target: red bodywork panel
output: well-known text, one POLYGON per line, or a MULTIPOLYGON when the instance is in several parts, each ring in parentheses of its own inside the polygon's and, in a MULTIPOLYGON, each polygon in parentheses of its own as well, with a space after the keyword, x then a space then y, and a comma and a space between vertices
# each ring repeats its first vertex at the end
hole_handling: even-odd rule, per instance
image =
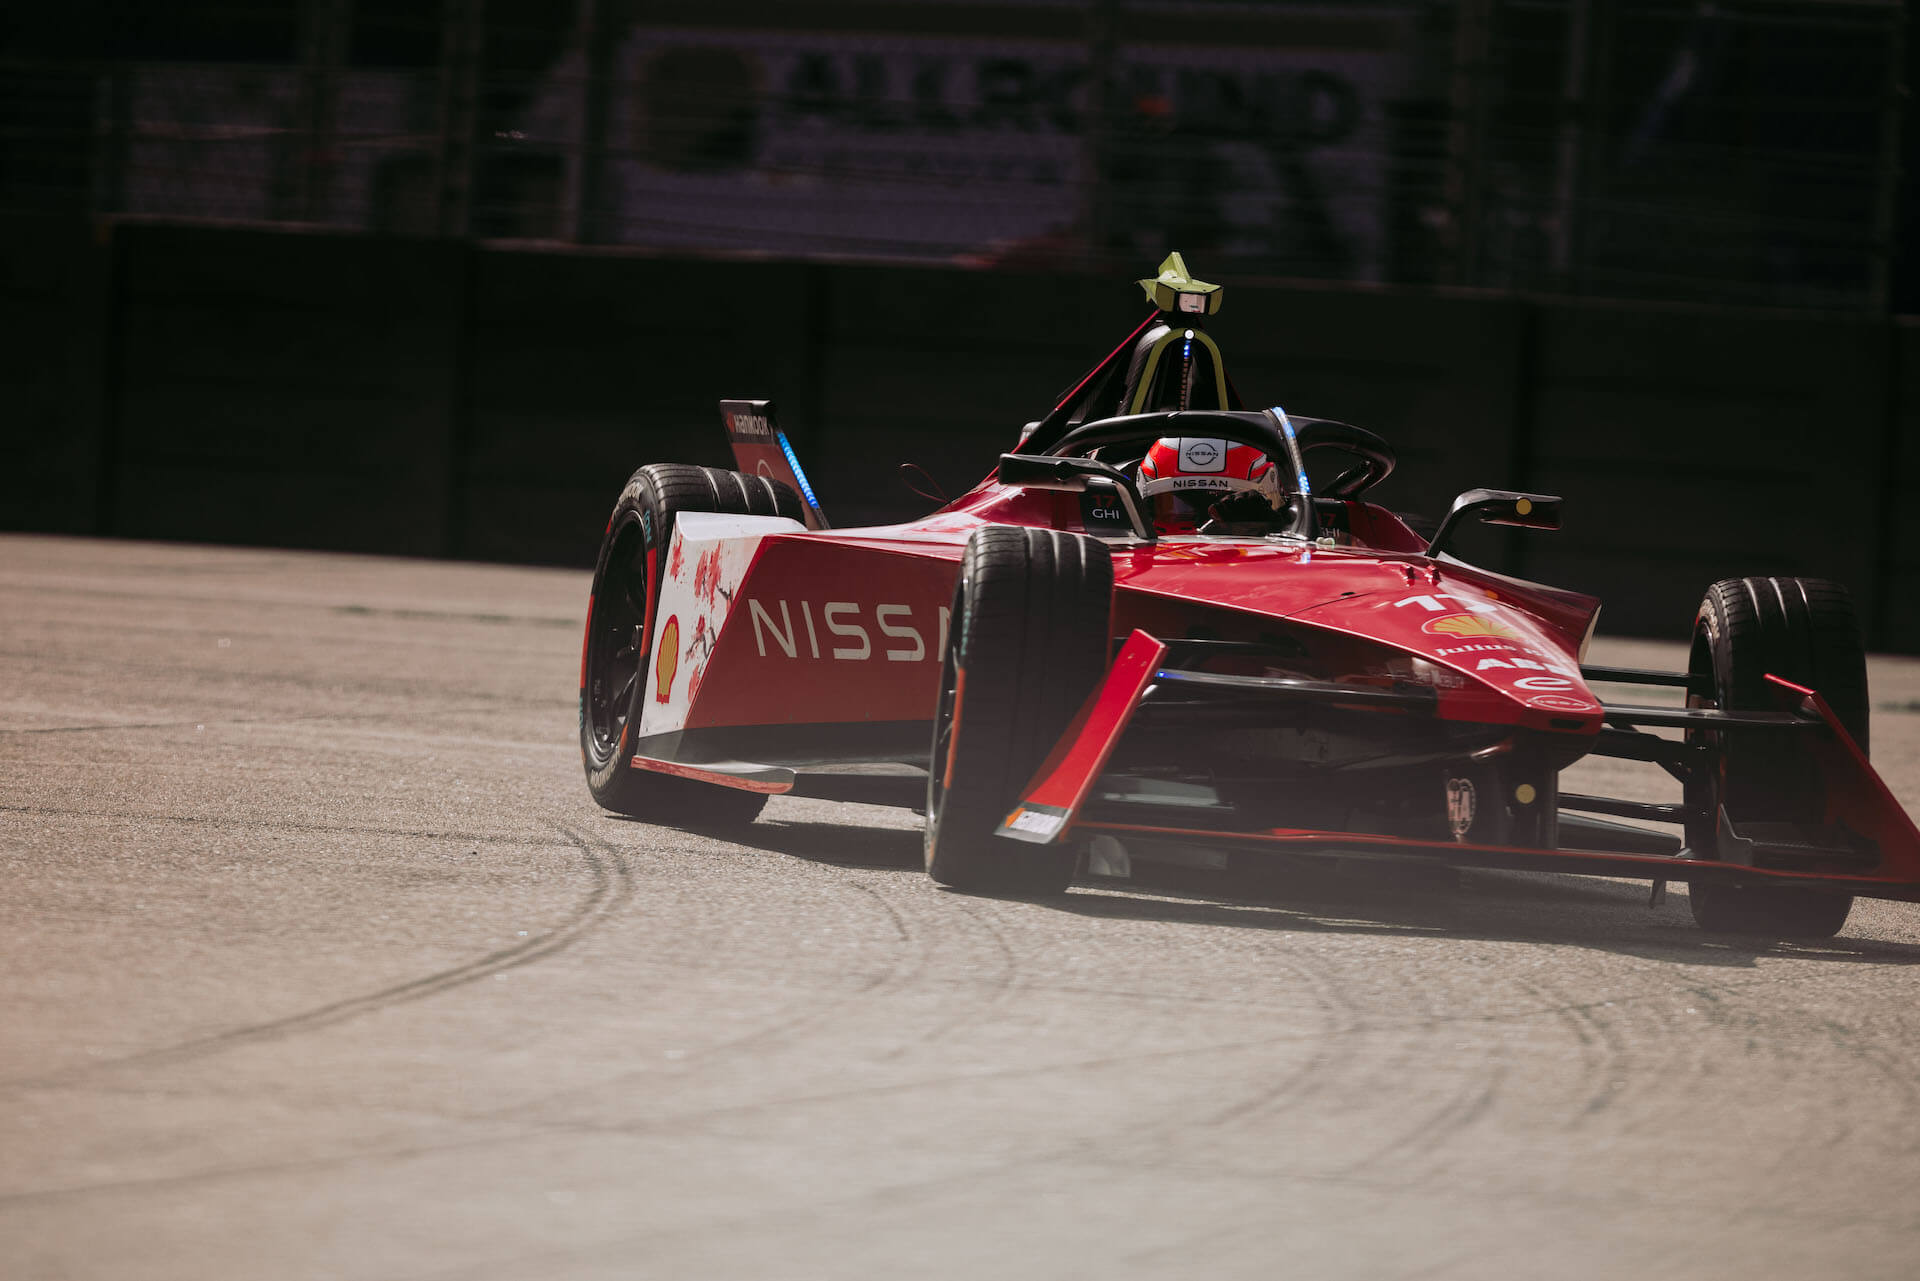
MULTIPOLYGON (((1583 734, 1599 730, 1601 709, 1577 674, 1578 651, 1598 602, 1400 551, 1192 537, 1114 548, 1117 627, 1172 639, 1200 631, 1252 636, 1280 621, 1326 636, 1325 644, 1347 656, 1413 654, 1458 673, 1459 686, 1442 693, 1443 716, 1583 734)), ((1078 507, 1070 495, 1009 488, 990 481, 943 510, 904 526, 770 535, 762 540, 725 625, 714 640, 687 729, 774 723, 801 724, 928 720, 958 562, 970 533, 989 522, 1079 530, 1078 507)), ((1400 530, 1400 541, 1418 539, 1384 511, 1374 508, 1370 528, 1400 530)))
POLYGON ((775 535, 764 541, 714 647, 705 678, 687 721, 687 729, 756 724, 823 724, 859 720, 925 720, 937 688, 955 572, 963 544, 943 540, 911 549, 846 533, 819 536, 775 535))

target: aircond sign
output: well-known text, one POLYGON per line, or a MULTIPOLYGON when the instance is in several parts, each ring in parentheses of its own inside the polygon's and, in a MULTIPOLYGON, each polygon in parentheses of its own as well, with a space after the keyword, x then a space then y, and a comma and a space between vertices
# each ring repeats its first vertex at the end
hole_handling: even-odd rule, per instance
MULTIPOLYGON (((616 101, 630 105, 609 134, 608 167, 616 235, 654 245, 945 259, 961 255, 1020 253, 1021 245, 1088 233, 1094 142, 1090 125, 1092 68, 1081 15, 1035 4, 1032 31, 1054 31, 1055 39, 1007 38, 1004 4, 904 3, 892 7, 904 31, 634 27, 616 59, 616 101)), ((1147 32, 1124 29, 1112 55, 1113 109, 1100 215, 1106 236, 1161 250, 1174 242, 1273 260, 1310 243, 1334 274, 1370 280, 1382 276, 1388 191, 1387 103, 1406 96, 1417 6, 1305 17, 1266 7, 1205 8, 1147 32)), ((562 64, 527 113, 527 137, 578 138, 581 66, 562 64)))

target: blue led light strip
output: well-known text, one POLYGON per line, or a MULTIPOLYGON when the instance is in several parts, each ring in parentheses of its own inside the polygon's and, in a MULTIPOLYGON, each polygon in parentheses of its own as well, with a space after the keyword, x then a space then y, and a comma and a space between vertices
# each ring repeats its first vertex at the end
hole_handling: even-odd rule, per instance
POLYGON ((1304 468, 1304 462, 1300 456, 1295 431, 1288 416, 1282 407, 1276 405, 1269 410, 1280 422, 1299 467, 1298 476, 1298 491, 1301 495, 1310 497, 1311 493, 1308 478, 1304 468))
POLYGON ((820 507, 794 450, 788 441, 783 431, 776 428, 774 434, 809 507, 817 512, 820 507))

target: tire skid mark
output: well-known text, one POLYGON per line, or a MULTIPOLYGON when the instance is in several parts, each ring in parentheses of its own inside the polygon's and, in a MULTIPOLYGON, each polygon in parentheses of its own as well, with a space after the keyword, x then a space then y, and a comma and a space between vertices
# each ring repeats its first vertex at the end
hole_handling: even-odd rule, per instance
POLYGON ((1877 1039, 1870 1039, 1859 1030, 1837 1021, 1827 1014, 1814 1014, 1811 1006, 1802 1003, 1799 1008, 1808 1012, 1812 1022, 1826 1034, 1827 1039, 1854 1061, 1878 1074, 1898 1095, 1904 1111, 1910 1113, 1920 1107, 1920 1084, 1916 1084, 1911 1059, 1889 1049, 1877 1039))
MULTIPOLYGON (((709 1122, 792 1108, 908 1094, 987 1081, 1032 1078, 1188 1057, 1199 1057, 1296 1044, 1309 1037, 1303 1034, 1184 1048, 1176 1051, 1148 1051, 1096 1056, 982 1072, 947 1073, 901 1081, 721 1104, 629 1121, 572 1123, 539 1114, 540 1107, 612 1087, 652 1069, 624 1072, 604 1080, 578 1086, 511 1109, 532 1119, 591 1132, 667 1132, 701 1127, 709 1122)), ((900 883, 888 879, 880 890, 858 882, 836 881, 836 888, 863 893, 880 903, 897 929, 914 944, 914 958, 868 979, 861 987, 777 1023, 686 1054, 685 1063, 718 1062, 747 1051, 759 1055, 804 1032, 816 1036, 819 1028, 856 1011, 867 1020, 879 1019, 872 1002, 890 989, 914 984, 937 961, 926 937, 883 891, 900 883)), ((938 906, 944 918, 934 942, 954 942, 951 911, 955 906, 990 938, 1002 962, 991 979, 969 988, 969 1009, 948 1017, 875 1058, 890 1061, 979 1023, 1020 992, 1018 954, 993 918, 991 909, 1005 906, 939 893, 938 906)), ((915 881, 910 901, 923 905, 936 893, 925 882, 915 881)), ((960 942, 973 956, 978 947, 960 942)), ((1146 1131, 1135 1130, 1129 1136, 1135 1140, 1146 1131)))
MULTIPOLYGON (((1316 1047, 1305 1062, 1277 1079, 1262 1076, 1250 1088, 1250 1096, 1214 1104, 1199 1116, 1183 1114, 1135 1126, 1118 1138, 1088 1138, 1073 1145, 1073 1153, 1086 1158, 1117 1141, 1134 1150, 1147 1143, 1173 1149, 1190 1140, 1195 1127, 1216 1129, 1273 1109, 1295 1094, 1309 1094, 1339 1073, 1339 1065, 1353 1056, 1352 1035, 1363 1026, 1357 1011, 1328 976, 1292 954, 1282 952, 1270 958, 1275 964, 1300 976, 1333 1029, 1260 1040, 1259 1049, 1310 1042, 1316 1047)), ((957 902, 987 930, 1004 956, 1007 966, 984 1000, 921 1038, 923 1044, 979 1022, 993 1010, 1011 1001, 1020 991, 1019 958, 992 915, 979 901, 948 895, 942 904, 957 902)), ((1038 1065, 1029 1071, 1036 1076, 1099 1070, 1107 1061, 1087 1060, 1050 1065, 1038 1065)), ((1208 1057, 1256 1046, 1231 1043, 1178 1052, 1182 1056, 1208 1057)), ((1115 1055, 1113 1063, 1148 1061, 1161 1055, 1115 1055)), ((1237 1007, 1245 1002, 1214 1000, 1206 1003, 1237 1007)), ((1096 988, 1092 994, 1107 997, 1118 993, 1096 988)), ((1152 1000, 1175 1000, 1155 994, 1152 1000)))
MULTIPOLYGON (((1785 975, 1764 987, 1753 985, 1693 989, 1688 993, 1710 1008, 1706 1011, 1711 1022, 1727 1034, 1737 1034, 1743 1027, 1750 1035, 1768 1029, 1771 1023, 1789 1022, 1821 1039, 1886 1082, 1900 1097, 1903 1107, 1910 1111, 1920 1107, 1920 1085, 1914 1078, 1910 1059, 1884 1046, 1879 1040, 1832 1018, 1830 999, 1818 992, 1804 990, 1803 975, 1785 975), (1750 997, 1767 997, 1767 1003, 1756 1010, 1747 1003, 1750 997)), ((1791 1044, 1769 1037, 1770 1043, 1791 1044)))
POLYGON ((624 906, 634 892, 630 870, 624 858, 611 848, 554 823, 555 830, 580 853, 591 878, 591 887, 563 922, 548 931, 469 962, 359 996, 343 999, 291 1015, 112 1059, 84 1064, 57 1077, 30 1078, 5 1084, 2 1088, 15 1089, 68 1083, 75 1075, 90 1074, 119 1067, 164 1065, 244 1046, 279 1040, 326 1028, 392 1007, 426 998, 546 958, 573 945, 624 906))
MULTIPOLYGON (((1333 1173, 1352 1178, 1388 1162, 1405 1163, 1412 1156, 1431 1153, 1492 1111, 1511 1070, 1490 1053, 1485 1068, 1479 1066, 1417 1123, 1357 1159, 1331 1168, 1333 1173)), ((1426 1181, 1433 1171, 1418 1171, 1408 1168, 1400 1176, 1388 1176, 1387 1182, 1415 1187, 1426 1181)))
POLYGON ((898 935, 913 948, 910 962, 897 954, 891 962, 876 972, 865 976, 856 986, 791 1017, 687 1054, 689 1062, 750 1048, 759 1050, 785 1036, 835 1015, 918 975, 925 966, 926 948, 921 936, 910 927, 905 917, 870 886, 854 881, 828 881, 835 888, 859 895, 864 900, 877 903, 898 935))
MULTIPOLYGON (((910 1094, 984 1082, 1037 1078, 1125 1066, 1266 1050, 1316 1039, 1319 1033, 1305 1032, 1161 1050, 1130 1051, 981 1071, 940 1073, 908 1080, 805 1092, 704 1106, 672 1114, 610 1122, 572 1121, 540 1113, 543 1107, 615 1087, 652 1072, 651 1068, 632 1069, 480 1116, 514 1113, 534 1123, 591 1133, 661 1133, 696 1130, 711 1122, 794 1108, 910 1094)), ((715 1062, 747 1052, 762 1055, 783 1041, 864 1006, 877 992, 916 980, 927 969, 932 953, 924 933, 880 891, 855 881, 830 881, 839 889, 861 892, 880 903, 893 923, 914 944, 915 959, 868 978, 860 987, 781 1021, 686 1054, 683 1065, 715 1062)), ((936 894, 943 915, 956 903, 969 904, 965 898, 936 891, 926 882, 915 880, 910 902, 929 903, 936 894)), ((989 924, 978 908, 968 906, 968 918, 985 926, 1013 970, 1019 964, 1003 932, 989 924)), ((977 1013, 954 1017, 916 1040, 918 1044, 947 1035, 963 1025, 980 1021, 977 1013)), ((1010 974, 994 985, 996 1004, 1018 988, 1010 974)), ((889 889, 900 882, 890 879, 883 883, 889 889)), ((902 1049, 881 1058, 897 1058, 902 1049)))
MULTIPOLYGON (((162 823, 219 828, 240 828, 245 830, 348 835, 388 836, 410 839, 441 840, 472 844, 522 846, 544 843, 521 836, 445 830, 409 829, 347 824, 333 824, 213 815, 137 814, 124 812, 0 804, 0 813, 16 813, 47 817, 91 818, 123 823, 162 823)), ((579 846, 581 839, 567 832, 567 843, 579 846)), ((601 844, 601 851, 611 853, 611 847, 601 844)))
MULTIPOLYGON (((189 719, 28 727, 0 727, 0 737, 26 737, 48 735, 172 729, 266 725, 275 726, 294 724, 335 723, 345 724, 357 721, 383 721, 394 717, 391 710, 362 713, 320 713, 266 717, 232 716, 205 716, 189 719)), ((492 711, 488 708, 474 711, 492 711)))
POLYGON ((1673 1083, 1690 1072, 1698 1076, 1698 1065, 1688 1057, 1693 1041, 1676 1017, 1677 1010, 1687 1008, 1685 991, 1674 990, 1624 1009, 1617 1005, 1587 1002, 1568 1009, 1568 1015, 1592 1027, 1604 1051, 1587 1099, 1565 1128, 1577 1128, 1607 1113, 1615 1113, 1606 1119, 1617 1129, 1630 1126, 1635 1115, 1642 1115, 1673 1094, 1673 1083))
POLYGON ((1515 986, 1541 1005, 1543 1009, 1573 1037, 1578 1047, 1581 1065, 1577 1087, 1586 1093, 1587 1104, 1569 1110, 1562 1123, 1562 1129, 1576 1128, 1598 1109, 1595 1105, 1605 1087, 1594 1083, 1611 1079, 1607 1069, 1612 1047, 1587 1016, 1583 1003, 1572 1003, 1554 999, 1561 994, 1550 991, 1545 985, 1524 979, 1515 979, 1515 986))
POLYGON ((848 882, 849 887, 865 894, 876 902, 892 923, 900 942, 909 943, 914 940, 914 935, 905 918, 887 898, 872 886, 858 882, 848 882))
MULTIPOLYGON (((0 738, 60 734, 216 727, 331 724, 352 725, 358 722, 380 722, 394 719, 392 709, 363 712, 322 712, 267 716, 210 716, 153 721, 22 727, 0 727, 0 738)), ((556 706, 549 699, 497 698, 476 707, 437 708, 437 714, 444 717, 493 713, 503 704, 545 709, 556 706)), ((403 731, 389 731, 390 736, 405 736, 403 731)), ((572 706, 570 699, 563 705, 572 706)))
POLYGON ((260 1177, 340 1168, 363 1162, 410 1160, 505 1143, 531 1141, 549 1136, 545 1130, 378 1147, 356 1151, 276 1161, 249 1162, 143 1177, 105 1179, 100 1182, 0 1193, 0 1207, 58 1201, 88 1196, 212 1184, 234 1179, 254 1180, 260 1177))
MULTIPOLYGON (((1261 963, 1293 974, 1322 1016, 1316 1027, 1250 1042, 1217 1043, 1162 1055, 1115 1056, 1115 1064, 1165 1056, 1217 1060, 1226 1054, 1258 1052, 1264 1056, 1278 1047, 1310 1047, 1290 1068, 1276 1075, 1257 1073, 1241 1078, 1231 1099, 1203 1096, 1168 1098, 1171 1107, 1158 1117, 1135 1124, 1123 1134, 1089 1136, 1062 1147, 1052 1160, 1140 1162, 1173 1162, 1197 1143, 1206 1148, 1215 1141, 1204 1136, 1247 1126, 1249 1122, 1286 1110, 1301 1110, 1309 1100, 1348 1081, 1367 1036, 1385 1025, 1372 1020, 1346 991, 1335 969, 1320 953, 1281 946, 1260 948, 1261 963), (1125 1149, 1126 1156, 1110 1158, 1105 1154, 1116 1148, 1125 1149)), ((1055 1064, 1052 1071, 1080 1073, 1099 1069, 1104 1063, 1055 1064)), ((1215 1000, 1210 1004, 1239 1005, 1240 1001, 1215 1000)))
POLYGON ((1701 1010, 1708 1000, 1689 982, 1668 989, 1659 1000, 1636 1003, 1618 1002, 1600 1012, 1600 1017, 1617 1022, 1632 1053, 1621 1076, 1624 1085, 1612 1099, 1622 1114, 1611 1122, 1616 1133, 1664 1134, 1697 1123, 1692 1101, 1719 1088, 1714 1038, 1703 1034, 1707 1026, 1701 1010))
MULTIPOLYGON (((1173 1053, 1201 1058, 1211 1067, 1231 1053, 1256 1053, 1270 1062, 1279 1047, 1309 1046, 1293 1068, 1277 1076, 1260 1073, 1240 1077, 1240 1097, 1223 1101, 1202 1097, 1168 1099, 1169 1104, 1189 1104, 1168 1108, 1154 1120, 1135 1125, 1122 1134, 1086 1136, 1028 1164, 1068 1162, 1107 1163, 1130 1169, 1143 1164, 1174 1166, 1189 1162, 1200 1169, 1219 1159, 1221 1131, 1240 1132, 1284 1110, 1303 1114, 1307 1100, 1346 1081, 1365 1037, 1374 1028, 1327 965, 1310 963, 1325 960, 1318 954, 1271 947, 1261 951, 1262 962, 1293 973, 1323 1015, 1322 1025, 1286 1035, 1264 1037, 1254 1042, 1215 1044, 1173 1053), (1198 1146, 1201 1156, 1189 1155, 1198 1146)), ((1065 1070, 1084 1071, 1084 1066, 1061 1065, 1065 1070)))
POLYGON ((904 1043, 883 1057, 896 1060, 913 1049, 952 1035, 959 1030, 979 1024, 993 1011, 1004 1006, 1017 989, 1018 960, 1004 933, 976 901, 957 895, 946 895, 941 906, 957 903, 965 915, 986 934, 992 943, 999 962, 983 993, 970 992, 966 1008, 947 1017, 921 1032, 911 1043, 904 1043))
MULTIPOLYGON (((1016 1079, 1061 1070, 1079 1070, 1228 1052, 1265 1050, 1288 1039, 1267 1038, 1259 1041, 1148 1052, 1048 1065, 1025 1066, 783 1098, 765 1099, 704 1109, 696 1113, 626 1122, 584 1122, 531 1118, 513 1132, 392 1146, 279 1162, 256 1162, 158 1176, 0 1194, 0 1205, 54 1200, 98 1194, 257 1177, 261 1175, 350 1166, 358 1162, 410 1160, 471 1149, 544 1141, 561 1134, 657 1134, 683 1130, 711 1119, 747 1115, 763 1110, 838 1103, 863 1098, 907 1093, 981 1081, 1016 1079)), ((1083 1153, 1086 1144, 1077 1142, 1069 1150, 1008 1163, 1006 1169, 1083 1153)), ((468 1121, 491 1113, 463 1114, 459 1119, 468 1121)), ((527 1110, 525 1105, 499 1112, 527 1110)))
MULTIPOLYGON (((1016 1174, 1086 1159, 1080 1145, 1070 1145, 969 1169, 948 1172, 839 1195, 826 1195, 795 1206, 728 1214, 695 1222, 612 1233, 584 1243, 531 1245, 483 1265, 469 1264, 409 1275, 408 1281, 478 1281, 482 1278, 553 1276, 589 1268, 596 1275, 625 1274, 635 1266, 632 1260, 662 1253, 675 1241, 723 1239, 732 1232, 791 1234, 827 1215, 862 1208, 898 1214, 923 1206, 929 1214, 964 1188, 1006 1180, 1016 1174)), ((1262 1172, 1259 1177, 1272 1184, 1369 1192, 1388 1197, 1404 1190, 1399 1183, 1387 1179, 1292 1171, 1262 1172)), ((1788 1207, 1772 1215, 1775 1222, 1805 1223, 1809 1229, 1913 1231, 1913 1218, 1862 1213, 1837 1221, 1828 1214, 1805 1214, 1788 1207)), ((1645 1194, 1633 1197, 1625 1205, 1706 1215, 1725 1210, 1723 1204, 1704 1197, 1645 1194)), ((1577 1196, 1545 1197, 1545 1204, 1601 1219, 1621 1216, 1623 1204, 1609 1199, 1577 1196)), ((1459 1261, 1442 1258, 1411 1272, 1393 1274, 1400 1281, 1434 1275, 1459 1261)), ((1194 1255, 1182 1254, 1179 1266, 1161 1269, 1169 1275, 1186 1275, 1194 1270, 1194 1255)), ((1096 1270, 1091 1267, 1060 1273, 1071 1276, 1113 1274, 1111 1264, 1096 1270)), ((1461 1215, 1482 1213, 1481 1203, 1461 1197, 1461 1215)), ((1483 1268, 1469 1269, 1467 1275, 1481 1275, 1483 1268)), ((1232 1239, 1215 1233, 1205 1240, 1232 1239)))
MULTIPOLYGON (((1769 999, 1759 1008, 1697 992, 1693 994, 1714 1002, 1712 1021, 1722 1033, 1765 1045, 1784 1071, 1812 1071, 1805 1063, 1817 1043, 1843 1058, 1842 1069, 1858 1068, 1892 1090, 1892 1106, 1873 1110, 1872 1137, 1911 1133, 1914 1113, 1920 1109, 1920 1087, 1915 1084, 1909 1059, 1883 1045, 1878 1038, 1833 1019, 1830 999, 1802 982, 1815 974, 1783 974, 1770 990, 1752 993, 1769 999)), ((1793 1117, 1800 1130, 1792 1143, 1781 1144, 1771 1155, 1766 1168, 1794 1174, 1804 1169, 1809 1152, 1833 1153, 1862 1138, 1855 1115, 1837 1107, 1797 1109, 1793 1117)), ((1837 1080, 1852 1082, 1851 1073, 1844 1070, 1837 1080)), ((1856 1083, 1849 1093, 1856 1097, 1861 1093, 1856 1083)))
MULTIPOLYGON (((1657 1131, 1666 1126, 1691 1124, 1690 1103, 1699 1089, 1716 1090, 1724 1058, 1742 1042, 1776 1056, 1784 1047, 1809 1045, 1807 1034, 1780 1035, 1789 1023, 1853 1055, 1900 1094, 1902 1111, 1913 1111, 1920 1095, 1903 1060, 1823 1015, 1817 996, 1799 991, 1804 972, 1775 972, 1732 983, 1687 978, 1673 986, 1613 1000, 1557 1001, 1551 985, 1521 984, 1590 1047, 1581 1083, 1589 1088, 1586 1103, 1571 1110, 1562 1127, 1572 1130, 1625 1103, 1627 1115, 1611 1121, 1615 1131, 1657 1131)), ((1843 1145, 1856 1131, 1843 1116, 1827 1113, 1822 1121, 1807 1113, 1803 1118, 1822 1126, 1820 1133, 1807 1135, 1797 1157, 1778 1150, 1770 1154, 1769 1168, 1794 1167, 1796 1175, 1807 1150, 1843 1145)))
MULTIPOLYGON (((1574 1000, 1555 979, 1516 978, 1512 984, 1538 1006, 1528 1017, 1547 1014, 1577 1042, 1581 1065, 1577 1079, 1546 1078, 1564 1102, 1558 1113, 1559 1128, 1566 1132, 1600 1124, 1621 1135, 1656 1122, 1669 1106, 1688 1092, 1678 1083, 1703 1076, 1699 1039, 1677 1009, 1697 1003, 1692 982, 1611 998, 1597 994, 1574 1000)), ((1612 980, 1627 981, 1650 974, 1665 975, 1669 967, 1662 960, 1644 964, 1633 962, 1612 980)), ((1546 1062, 1536 1054, 1528 1056, 1536 1066, 1546 1062)))
POLYGON ((1296 1105, 1345 1075, 1344 1066, 1356 1057, 1360 1038, 1368 1024, 1358 1008, 1324 970, 1308 964, 1297 955, 1283 953, 1273 958, 1273 963, 1295 974, 1327 1019, 1328 1027, 1313 1034, 1314 1049, 1296 1068, 1251 1097, 1216 1110, 1199 1120, 1198 1125, 1213 1129, 1241 1124, 1286 1106, 1296 1105))
MULTIPOLYGON (((1325 1173, 1344 1178, 1380 1177, 1401 1188, 1429 1184, 1446 1169, 1445 1147, 1456 1137, 1492 1113, 1516 1068, 1512 1046, 1495 1031, 1514 1022, 1513 1013, 1504 1011, 1463 1016, 1428 1013, 1416 1017, 1378 1020, 1367 1030, 1394 1038, 1392 1058, 1374 1066, 1390 1083, 1411 1082, 1432 1086, 1426 1093, 1408 1092, 1395 1083, 1375 1097, 1395 1099, 1394 1109, 1407 1108, 1408 1123, 1352 1160, 1329 1164, 1325 1173), (1442 1034, 1475 1025, 1483 1032, 1468 1042, 1436 1045, 1442 1034), (1458 1079, 1447 1085, 1434 1081, 1434 1065, 1449 1068, 1458 1079)), ((1368 1115, 1379 1116, 1378 1102, 1368 1102, 1368 1115)))
POLYGON ((1580 1087, 1585 1093, 1585 1100, 1571 1108, 1561 1126, 1565 1129, 1578 1128, 1599 1113, 1609 1109, 1619 1091, 1617 1085, 1625 1080, 1632 1061, 1626 1042, 1613 1018, 1604 1012, 1612 1007, 1605 1001, 1568 1001, 1544 984, 1517 978, 1514 985, 1538 1002, 1579 1044, 1582 1063, 1580 1087))
MULTIPOLYGON (((1296 1036, 1266 1037, 1244 1041, 1105 1055, 964 1072, 953 1072, 908 1080, 720 1104, 680 1113, 612 1122, 541 1122, 557 1130, 575 1130, 585 1133, 669 1133, 699 1129, 710 1121, 751 1116, 755 1113, 916 1093, 984 1082, 1000 1082, 1193 1058, 1209 1059, 1232 1053, 1254 1053, 1310 1039, 1309 1033, 1296 1036)), ((1145 1131, 1135 1130, 1124 1136, 1130 1141, 1145 1131)), ((604 1087, 608 1082, 570 1092, 604 1087)), ((1083 1149, 1085 1141, 1075 1144, 1075 1152, 1083 1149)))
MULTIPOLYGON (((1584 1124, 1601 1112, 1624 1104, 1627 1115, 1611 1121, 1614 1130, 1652 1132, 1696 1123, 1691 1102, 1699 1092, 1726 1088, 1725 1073, 1730 1055, 1738 1071, 1765 1079, 1782 1072, 1802 1080, 1818 1047, 1847 1059, 1833 1079, 1857 1082, 1870 1075, 1884 1081, 1896 1096, 1891 1107, 1876 1108, 1874 1132, 1905 1129, 1920 1102, 1920 1092, 1905 1058, 1889 1050, 1881 1038, 1831 1018, 1832 1003, 1818 989, 1833 978, 1833 971, 1794 967, 1731 983, 1688 977, 1670 987, 1617 1000, 1555 1003, 1556 1017, 1577 1019, 1607 1050, 1594 1061, 1601 1074, 1584 1108, 1567 1118, 1567 1129, 1584 1124)), ((1793 1117, 1801 1131, 1795 1141, 1757 1155, 1766 1169, 1779 1171, 1789 1181, 1804 1178, 1809 1153, 1834 1153, 1867 1134, 1844 1107, 1798 1108, 1793 1117)), ((1551 987, 1529 989, 1550 999, 1551 987)))
MULTIPOLYGON (((841 1015, 847 1008, 860 1006, 882 992, 914 978, 926 967, 927 949, 921 935, 911 927, 906 917, 873 888, 858 882, 841 880, 828 883, 878 903, 899 937, 911 947, 911 961, 896 956, 892 963, 837 995, 752 1030, 686 1053, 683 1065, 713 1064, 744 1053, 763 1054, 781 1041, 841 1015)), ((475 1118, 513 1115, 553 1129, 592 1132, 625 1129, 624 1125, 575 1122, 542 1115, 542 1110, 562 1106, 567 1102, 653 1074, 653 1067, 627 1068, 595 1081, 578 1084, 509 1105, 472 1114, 475 1118)))

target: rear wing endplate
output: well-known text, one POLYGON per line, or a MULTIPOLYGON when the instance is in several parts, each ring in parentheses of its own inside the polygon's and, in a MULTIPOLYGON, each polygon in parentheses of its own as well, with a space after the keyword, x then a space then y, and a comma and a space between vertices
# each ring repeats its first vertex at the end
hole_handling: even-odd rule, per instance
POLYGON ((804 506, 805 523, 809 529, 822 530, 830 527, 790 443, 776 422, 774 401, 769 400, 721 400, 720 409, 734 457, 740 470, 749 474, 765 476, 787 485, 799 494, 804 506))

